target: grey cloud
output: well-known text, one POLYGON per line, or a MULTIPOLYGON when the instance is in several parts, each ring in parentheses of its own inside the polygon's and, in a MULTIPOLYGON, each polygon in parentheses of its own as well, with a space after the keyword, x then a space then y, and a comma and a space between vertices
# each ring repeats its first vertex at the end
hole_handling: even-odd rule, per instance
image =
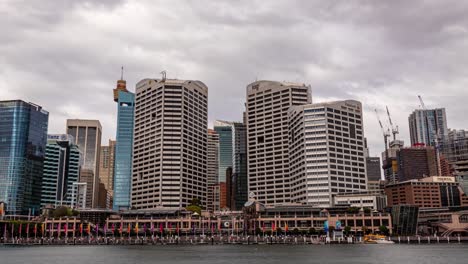
POLYGON ((115 105, 112 99, 112 93, 121 65, 125 65, 125 77, 131 90, 141 78, 151 77, 158 78, 160 70, 167 70, 169 77, 201 80, 209 86, 209 119, 242 120, 246 84, 259 79, 268 79, 304 82, 312 85, 314 102, 350 98, 362 101, 365 108, 365 127, 372 153, 376 154, 383 149, 380 132, 373 110, 389 106, 403 138, 408 139, 407 118, 411 111, 419 105, 416 95, 422 94, 428 106, 447 107, 449 125, 455 128, 468 128, 461 113, 468 110, 462 98, 468 96, 468 55, 466 51, 468 44, 468 4, 458 1, 199 1, 51 1, 7 1, 0 4, 0 23, 2 30, 0 37, 0 99, 20 98, 38 103, 50 111, 50 132, 64 132, 65 118, 97 118, 103 123, 104 141, 115 136, 115 105))

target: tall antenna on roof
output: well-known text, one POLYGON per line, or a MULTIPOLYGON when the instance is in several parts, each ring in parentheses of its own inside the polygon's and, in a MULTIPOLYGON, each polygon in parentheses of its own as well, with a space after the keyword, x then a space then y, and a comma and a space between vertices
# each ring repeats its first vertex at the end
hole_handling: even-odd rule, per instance
POLYGON ((121 76, 120 80, 123 80, 123 76, 124 68, 125 67, 121 66, 121 76))

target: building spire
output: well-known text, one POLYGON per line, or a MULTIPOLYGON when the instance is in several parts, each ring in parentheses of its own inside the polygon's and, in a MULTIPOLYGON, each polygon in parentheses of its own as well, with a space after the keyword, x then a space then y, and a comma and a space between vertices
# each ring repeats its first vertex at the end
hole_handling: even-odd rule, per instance
POLYGON ((121 66, 121 76, 120 80, 123 80, 123 76, 124 68, 125 67, 121 66))

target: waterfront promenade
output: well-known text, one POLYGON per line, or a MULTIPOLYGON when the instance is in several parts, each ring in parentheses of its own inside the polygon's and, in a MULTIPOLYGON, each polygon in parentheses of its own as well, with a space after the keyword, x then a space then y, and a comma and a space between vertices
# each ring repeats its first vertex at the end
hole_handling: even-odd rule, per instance
MULTIPOLYGON (((27 245, 31 246, 38 245, 77 245, 93 245, 97 246, 110 245, 162 246, 165 245, 255 245, 259 244, 264 245, 313 245, 336 244, 360 244, 364 242, 362 237, 328 238, 325 236, 236 236, 228 236, 174 236, 158 237, 160 236, 146 237, 78 237, 58 238, 54 237, 36 238, 1 238, 0 245, 27 245)), ((455 244, 468 243, 468 237, 458 237, 410 236, 395 236, 385 238, 396 243, 394 244, 455 244)))

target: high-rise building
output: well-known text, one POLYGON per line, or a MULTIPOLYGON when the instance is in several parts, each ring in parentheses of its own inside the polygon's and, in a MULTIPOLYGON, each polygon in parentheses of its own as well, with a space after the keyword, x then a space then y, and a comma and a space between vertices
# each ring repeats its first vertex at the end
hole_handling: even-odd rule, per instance
POLYGON ((219 135, 213 129, 208 129, 207 154, 207 210, 211 211, 215 211, 215 201, 219 200, 214 197, 215 193, 216 187, 219 181, 218 172, 218 165, 219 143, 219 135))
POLYGON ((214 129, 219 135, 219 159, 220 163, 219 168, 220 178, 220 182, 226 182, 228 188, 226 191, 228 199, 227 205, 233 210, 241 210, 248 198, 247 159, 246 132, 246 128, 244 124, 240 122, 235 122, 216 120, 214 124, 214 129), (228 168, 232 168, 230 170, 232 178, 226 178, 229 176, 226 173, 228 168))
POLYGON ((133 149, 134 116, 135 99, 135 95, 126 89, 126 82, 122 76, 120 80, 117 81, 117 86, 114 90, 114 100, 117 104, 118 114, 115 152, 114 171, 113 194, 113 209, 116 210, 129 209, 131 205, 131 193, 132 171, 133 149))
POLYGON ((332 196, 339 193, 359 192, 367 190, 366 166, 362 106, 360 102, 351 100, 331 102, 291 107, 289 118, 289 139, 290 153, 289 151, 292 202, 309 204, 319 207, 329 207, 333 205, 332 196))
POLYGON ((19 100, 13 100, 9 101, 0 101, 0 203, 5 203, 6 207, 5 211, 9 214, 26 214, 30 213, 35 214, 39 213, 40 206, 43 165, 45 155, 47 139, 48 119, 48 113, 41 107, 37 105, 19 100))
POLYGON ((436 151, 435 151, 434 147, 424 147, 417 147, 401 148, 397 153, 398 175, 398 182, 406 181, 414 179, 420 179, 425 177, 434 176, 438 176, 436 151))
POLYGON ((67 134, 71 135, 75 140, 74 144, 78 145, 78 146, 81 151, 83 161, 80 174, 80 182, 86 183, 86 207, 96 208, 98 206, 99 194, 99 185, 100 181, 99 174, 99 164, 102 129, 100 122, 96 120, 68 119, 66 124, 67 128, 67 134))
POLYGON ((247 86, 246 105, 247 149, 248 177, 248 191, 254 193, 258 202, 265 204, 278 204, 290 202, 290 198, 291 188, 289 180, 290 171, 289 164, 288 123, 288 111, 291 106, 300 105, 311 103, 311 94, 310 87, 303 84, 269 81, 257 81, 247 86))
POLYGON ((450 174, 456 176, 461 187, 465 193, 468 193, 468 131, 462 130, 449 129, 448 134, 439 143, 440 150, 440 154, 443 160, 447 161, 449 165, 450 174))
POLYGON ((41 203, 41 208, 47 205, 60 206, 64 205, 68 206, 72 206, 72 202, 75 200, 78 193, 74 191, 75 185, 73 184, 79 181, 81 161, 81 154, 78 146, 74 144, 75 140, 70 135, 64 134, 54 135, 48 135, 45 156, 42 182, 41 203))
POLYGON ((445 108, 438 108, 436 109, 432 109, 424 110, 420 109, 414 110, 412 114, 408 117, 409 124, 411 143, 413 145, 423 144, 427 146, 435 146, 435 139, 442 139, 448 133, 447 120, 446 115, 445 108))
POLYGON ((99 164, 99 172, 100 182, 104 185, 100 189, 99 193, 100 197, 99 199, 100 201, 98 207, 103 208, 110 208, 113 197, 114 168, 115 158, 115 151, 116 141, 110 139, 107 146, 101 146, 100 160, 99 164))
POLYGON ((381 179, 381 173, 380 158, 378 157, 366 157, 366 166, 367 180, 370 181, 380 181, 381 179))
POLYGON ((226 182, 226 169, 233 166, 233 128, 231 123, 221 121, 217 120, 214 125, 214 129, 219 136, 219 163, 218 168, 219 182, 226 182))
POLYGON ((207 173, 207 111, 208 87, 200 81, 164 79, 144 79, 137 83, 136 87, 134 143, 131 206, 137 209, 155 208, 159 206, 176 208, 187 207, 193 198, 201 199, 203 205, 206 205, 207 173))

